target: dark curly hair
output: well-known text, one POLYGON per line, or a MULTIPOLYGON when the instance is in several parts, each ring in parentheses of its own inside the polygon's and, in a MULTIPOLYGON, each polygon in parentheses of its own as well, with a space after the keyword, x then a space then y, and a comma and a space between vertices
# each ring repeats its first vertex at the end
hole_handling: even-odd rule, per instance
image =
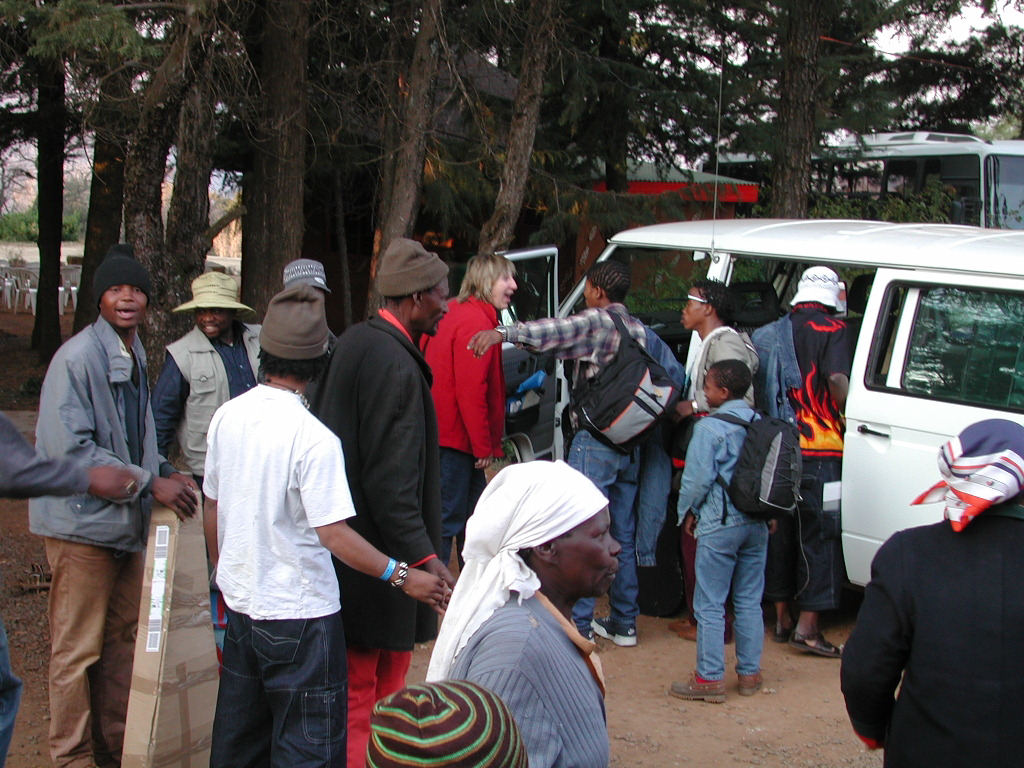
POLYGON ((730 394, 730 399, 740 399, 744 397, 752 382, 752 374, 747 364, 739 359, 728 359, 716 362, 708 368, 706 375, 715 384, 728 390, 730 394))
POLYGON ((738 302, 732 289, 723 283, 718 281, 706 279, 696 281, 691 287, 691 292, 696 290, 715 311, 720 320, 726 325, 732 325, 738 308, 738 302))
POLYGON ((598 263, 589 269, 586 274, 586 279, 595 286, 603 289, 611 302, 622 303, 625 299, 630 287, 630 271, 628 265, 618 261, 609 259, 598 263))
POLYGON ((320 377, 326 369, 331 355, 327 352, 315 358, 299 360, 289 360, 274 355, 264 350, 259 351, 259 380, 263 381, 266 375, 285 376, 292 376, 307 383, 314 381, 320 377))

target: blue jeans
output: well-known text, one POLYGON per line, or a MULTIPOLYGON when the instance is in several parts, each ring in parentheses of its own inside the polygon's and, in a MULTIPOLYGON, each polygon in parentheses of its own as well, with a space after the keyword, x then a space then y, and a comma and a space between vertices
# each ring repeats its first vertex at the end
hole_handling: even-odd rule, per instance
POLYGON ((8 640, 2 620, 0 617, 0 766, 4 766, 12 737, 22 689, 22 682, 11 670, 8 640))
POLYGON ((461 553, 464 545, 466 523, 486 485, 485 471, 474 467, 476 459, 470 454, 453 449, 440 447, 440 459, 442 522, 441 560, 447 566, 451 552, 452 540, 456 541, 458 559, 461 567, 463 563, 461 553))
POLYGON ((315 619, 257 620, 228 609, 228 624, 225 640, 222 672, 213 729, 210 765, 220 768, 290 767, 303 768, 343 766, 346 760, 347 669, 341 612, 315 619))
POLYGON ((761 606, 767 550, 768 530, 763 521, 721 528, 698 537, 697 546, 694 610, 698 622, 697 645, 697 674, 707 680, 723 680, 725 672, 725 650, 724 646, 725 608, 731 585, 738 675, 752 675, 759 672, 763 645, 764 627, 761 606))
POLYGON ((664 449, 663 443, 662 426, 658 425, 652 432, 649 438, 640 445, 641 465, 636 503, 637 513, 636 548, 637 561, 640 566, 657 566, 656 554, 657 542, 665 523, 673 471, 671 459, 664 449))
MULTIPOLYGON (((625 627, 634 627, 638 613, 638 585, 636 551, 636 518, 634 510, 639 474, 639 448, 628 455, 623 455, 604 445, 583 429, 574 436, 567 463, 589 478, 609 500, 610 534, 622 546, 618 556, 619 570, 609 592, 612 620, 625 627)), ((585 598, 577 601, 573 609, 573 618, 578 627, 589 629, 597 599, 585 598)))

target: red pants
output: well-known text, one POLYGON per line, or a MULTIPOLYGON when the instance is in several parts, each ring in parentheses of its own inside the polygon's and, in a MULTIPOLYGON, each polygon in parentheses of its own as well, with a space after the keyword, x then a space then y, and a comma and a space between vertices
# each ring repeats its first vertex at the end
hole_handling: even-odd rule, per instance
POLYGON ((373 707, 376 702, 405 687, 405 678, 412 659, 412 652, 392 651, 350 645, 347 650, 348 676, 348 707, 347 768, 364 768, 370 731, 370 721, 373 707))

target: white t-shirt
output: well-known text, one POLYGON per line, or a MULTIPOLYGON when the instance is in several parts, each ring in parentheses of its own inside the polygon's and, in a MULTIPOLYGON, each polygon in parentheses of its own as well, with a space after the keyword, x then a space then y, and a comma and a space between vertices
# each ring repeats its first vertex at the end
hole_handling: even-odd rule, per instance
POLYGON ((216 580, 229 608, 257 620, 316 618, 340 611, 340 591, 329 551, 321 544, 314 528, 351 518, 355 513, 345 472, 343 452, 339 439, 304 407, 295 393, 260 385, 222 405, 214 415, 209 429, 203 493, 218 502, 218 527, 219 557, 216 580))

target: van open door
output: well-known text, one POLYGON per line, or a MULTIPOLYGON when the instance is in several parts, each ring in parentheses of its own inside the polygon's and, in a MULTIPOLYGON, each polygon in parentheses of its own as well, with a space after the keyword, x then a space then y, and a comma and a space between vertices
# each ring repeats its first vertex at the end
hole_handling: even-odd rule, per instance
MULTIPOLYGON (((557 389, 554 375, 555 361, 552 356, 532 354, 506 342, 502 349, 506 389, 506 412, 505 427, 506 449, 511 450, 519 461, 562 458, 555 455, 554 416, 557 389)), ((504 325, 554 316, 558 303, 558 250, 553 245, 505 252, 501 254, 515 264, 517 288, 509 308, 500 313, 499 322, 504 325)))

